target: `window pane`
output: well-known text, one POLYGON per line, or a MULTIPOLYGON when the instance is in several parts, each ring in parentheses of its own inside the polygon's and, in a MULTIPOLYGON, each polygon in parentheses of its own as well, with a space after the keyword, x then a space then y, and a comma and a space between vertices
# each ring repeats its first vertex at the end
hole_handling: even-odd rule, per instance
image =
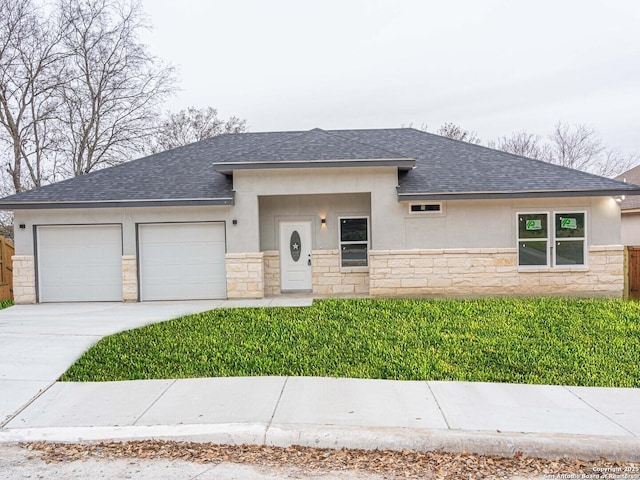
POLYGON ((342 245, 341 249, 342 267, 365 267, 368 265, 367 258, 367 244, 351 244, 347 245, 342 245))
POLYGON ((555 215, 555 229, 557 238, 584 237, 585 231, 585 213, 559 213, 555 215))
POLYGON ((420 204, 418 205, 411 205, 411 212, 438 212, 442 209, 440 204, 420 204))
POLYGON ((556 241, 556 265, 584 265, 584 241, 581 240, 577 241, 556 241))
POLYGON ((519 242, 519 265, 534 265, 543 266, 547 265, 547 241, 528 241, 522 242, 519 242))
POLYGON ((547 238, 548 235, 547 230, 547 214, 522 214, 518 216, 518 231, 520 239, 539 238, 547 238))
POLYGON ((341 219, 340 237, 342 242, 347 241, 368 241, 367 234, 367 218, 356 218, 352 219, 341 219))

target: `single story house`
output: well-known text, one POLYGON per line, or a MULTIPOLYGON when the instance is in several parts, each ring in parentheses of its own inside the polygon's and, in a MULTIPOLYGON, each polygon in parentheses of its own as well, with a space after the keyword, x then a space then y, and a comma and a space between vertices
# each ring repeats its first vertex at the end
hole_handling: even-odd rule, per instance
MULTIPOLYGON (((621 244, 629 246, 640 246, 640 197, 636 196, 630 196, 623 199, 620 204, 621 212, 621 244)), ((640 184, 640 164, 618 176, 616 180, 634 184, 640 184)))
POLYGON ((15 211, 14 291, 16 303, 84 301, 140 301, 185 299, 256 298, 290 292, 336 295, 406 296, 535 294, 622 295, 624 280, 618 197, 640 194, 640 187, 412 129, 391 129, 279 132, 223 135, 1 199, 0 209, 15 211))

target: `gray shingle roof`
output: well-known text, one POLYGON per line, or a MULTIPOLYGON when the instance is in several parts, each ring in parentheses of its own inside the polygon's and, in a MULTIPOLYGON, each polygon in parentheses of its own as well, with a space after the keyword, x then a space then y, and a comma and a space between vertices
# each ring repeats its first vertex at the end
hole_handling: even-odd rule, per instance
POLYGON ((372 130, 349 131, 350 136, 363 142, 382 143, 417 159, 415 169, 399 177, 399 194, 427 194, 444 198, 455 193, 458 199, 463 193, 472 198, 477 194, 484 197, 492 193, 496 196, 516 196, 533 193, 540 197, 548 191, 550 196, 566 195, 572 192, 601 192, 626 190, 630 193, 638 188, 617 181, 540 161, 519 156, 477 145, 459 141, 412 129, 372 130))
POLYGON ((267 143, 249 151, 234 151, 218 160, 222 163, 234 162, 250 163, 331 160, 364 159, 406 159, 407 155, 369 143, 365 143, 339 134, 340 132, 329 132, 316 128, 309 131, 290 135, 273 143, 267 143))
POLYGON ((368 159, 415 159, 415 169, 399 173, 399 192, 401 196, 422 194, 426 198, 447 198, 452 195, 462 198, 512 196, 543 196, 640 194, 640 187, 454 140, 412 129, 392 129, 328 131, 249 133, 223 135, 12 196, 0 200, 0 207, 11 209, 62 206, 103 206, 137 204, 151 205, 208 204, 231 204, 233 195, 231 178, 216 171, 213 166, 228 162, 254 162, 264 168, 266 162, 273 164, 289 161, 368 159))

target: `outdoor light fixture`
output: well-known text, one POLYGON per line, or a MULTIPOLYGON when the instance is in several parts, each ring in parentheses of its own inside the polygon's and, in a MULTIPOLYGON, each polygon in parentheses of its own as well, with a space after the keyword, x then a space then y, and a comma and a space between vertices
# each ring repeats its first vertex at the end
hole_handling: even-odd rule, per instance
POLYGON ((321 224, 322 226, 326 226, 326 219, 325 217, 321 217, 321 224))
POLYGON ((617 203, 621 203, 624 199, 625 201, 625 195, 619 195, 621 196, 616 196, 615 199, 617 203))

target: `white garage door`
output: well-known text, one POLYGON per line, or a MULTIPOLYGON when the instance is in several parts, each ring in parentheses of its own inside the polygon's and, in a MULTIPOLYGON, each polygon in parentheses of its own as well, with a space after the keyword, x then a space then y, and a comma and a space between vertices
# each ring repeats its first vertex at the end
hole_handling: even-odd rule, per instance
POLYGON ((225 234, 224 223, 218 222, 209 223, 187 223, 143 224, 139 227, 140 300, 226 299, 225 253, 225 234))
POLYGON ((108 301, 122 301, 122 240, 121 227, 117 225, 84 225, 80 226, 37 226, 37 258, 39 302, 108 301))

